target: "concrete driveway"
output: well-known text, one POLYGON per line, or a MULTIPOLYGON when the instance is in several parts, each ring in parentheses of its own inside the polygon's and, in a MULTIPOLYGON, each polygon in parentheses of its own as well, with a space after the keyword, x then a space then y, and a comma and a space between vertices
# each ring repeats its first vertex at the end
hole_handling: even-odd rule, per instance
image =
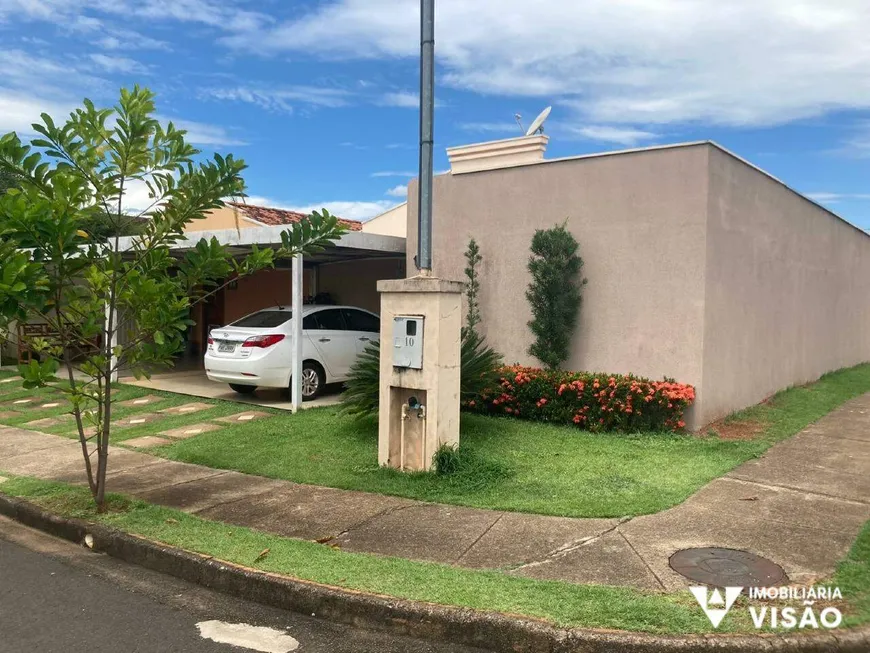
MULTIPOLYGON (((203 370, 188 370, 152 375, 151 379, 138 380, 133 377, 121 377, 120 382, 149 389, 171 392, 198 397, 227 400, 290 411, 291 404, 286 393, 278 389, 258 389, 253 395, 244 395, 234 392, 225 384, 210 381, 203 370)), ((338 404, 341 391, 341 384, 333 384, 326 387, 323 395, 316 400, 304 402, 304 408, 308 408, 338 404)))

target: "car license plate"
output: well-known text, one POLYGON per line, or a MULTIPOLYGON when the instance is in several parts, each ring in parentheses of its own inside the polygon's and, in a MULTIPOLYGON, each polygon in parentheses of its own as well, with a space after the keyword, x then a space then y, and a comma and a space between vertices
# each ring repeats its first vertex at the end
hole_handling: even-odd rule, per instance
POLYGON ((219 344, 218 349, 219 352, 228 353, 234 352, 235 348, 235 343, 229 342, 224 342, 219 344))

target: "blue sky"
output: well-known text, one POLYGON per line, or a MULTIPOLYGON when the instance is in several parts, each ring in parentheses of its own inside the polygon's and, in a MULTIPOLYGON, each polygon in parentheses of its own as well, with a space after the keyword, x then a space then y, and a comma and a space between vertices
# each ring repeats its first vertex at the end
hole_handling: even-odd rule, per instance
MULTIPOLYGON (((545 105, 551 105, 549 157, 712 138, 863 228, 870 228, 870 4, 864 0, 732 0, 724 4, 703 0, 436 0, 436 170, 448 168, 444 147, 518 135, 514 114, 522 113, 526 125, 545 105)), ((418 0, 340 0, 328 2, 275 0, 0 0, 0 133, 15 129, 24 136, 41 110, 60 117, 87 95, 98 104, 112 104, 120 86, 140 83, 157 91, 160 115, 180 123, 203 151, 231 152, 247 161, 249 193, 255 202, 297 209, 325 206, 342 217, 365 219, 403 200, 404 187, 417 168, 418 0)))

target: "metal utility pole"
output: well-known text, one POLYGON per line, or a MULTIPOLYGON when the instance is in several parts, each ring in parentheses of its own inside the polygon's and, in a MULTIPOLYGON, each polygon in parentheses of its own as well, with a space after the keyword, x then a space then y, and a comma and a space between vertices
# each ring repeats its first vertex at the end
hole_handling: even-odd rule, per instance
POLYGON ((418 207, 418 238, 417 267, 424 275, 432 271, 431 241, 432 237, 432 215, 434 92, 434 0, 421 0, 420 125, 419 180, 418 207))

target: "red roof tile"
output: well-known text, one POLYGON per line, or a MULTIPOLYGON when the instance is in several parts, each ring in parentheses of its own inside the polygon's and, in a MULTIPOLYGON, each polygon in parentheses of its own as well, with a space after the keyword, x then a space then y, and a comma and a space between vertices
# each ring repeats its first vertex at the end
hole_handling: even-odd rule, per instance
MULTIPOLYGON (((276 226, 287 225, 297 223, 309 216, 305 214, 293 211, 252 205, 234 202, 228 202, 227 204, 240 210, 248 217, 260 223, 270 226, 276 226)), ((345 226, 351 231, 362 231, 362 223, 358 221, 339 218, 339 222, 345 226)))

